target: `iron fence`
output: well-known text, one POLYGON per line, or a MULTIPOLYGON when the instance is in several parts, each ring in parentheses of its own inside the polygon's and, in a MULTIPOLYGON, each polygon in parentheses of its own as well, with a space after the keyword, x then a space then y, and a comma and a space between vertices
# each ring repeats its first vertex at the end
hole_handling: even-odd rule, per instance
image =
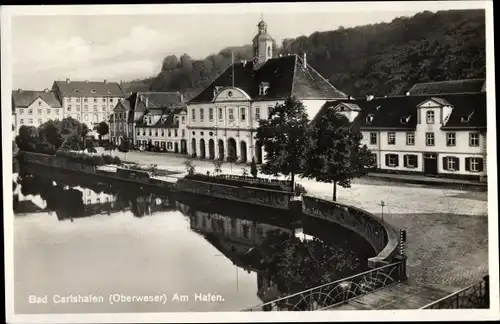
POLYGON ((403 260, 377 268, 329 283, 287 296, 259 305, 242 310, 245 311, 310 311, 326 309, 346 302, 350 300, 376 291, 383 288, 406 280, 405 269, 406 263, 404 259, 403 260))
POLYGON ((489 308, 489 276, 485 276, 482 281, 469 286, 461 290, 444 297, 421 308, 422 309, 472 309, 489 308))

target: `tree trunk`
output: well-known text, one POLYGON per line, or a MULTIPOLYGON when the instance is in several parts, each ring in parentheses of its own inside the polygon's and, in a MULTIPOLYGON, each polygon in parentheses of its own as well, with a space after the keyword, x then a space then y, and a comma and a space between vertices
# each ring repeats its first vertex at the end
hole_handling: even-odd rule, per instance
POLYGON ((337 193, 337 181, 334 181, 333 184, 333 201, 336 201, 337 193))
POLYGON ((293 171, 291 174, 292 190, 295 191, 295 174, 293 171))

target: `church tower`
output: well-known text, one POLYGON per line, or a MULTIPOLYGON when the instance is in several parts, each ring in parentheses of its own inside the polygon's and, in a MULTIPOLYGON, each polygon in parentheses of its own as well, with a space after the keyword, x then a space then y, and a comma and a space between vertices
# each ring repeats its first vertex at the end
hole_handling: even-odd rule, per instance
POLYGON ((258 33, 253 39, 253 43, 254 59, 253 57, 254 68, 257 68, 261 66, 269 59, 273 57, 273 40, 271 36, 267 32, 267 25, 262 18, 258 24, 258 33))

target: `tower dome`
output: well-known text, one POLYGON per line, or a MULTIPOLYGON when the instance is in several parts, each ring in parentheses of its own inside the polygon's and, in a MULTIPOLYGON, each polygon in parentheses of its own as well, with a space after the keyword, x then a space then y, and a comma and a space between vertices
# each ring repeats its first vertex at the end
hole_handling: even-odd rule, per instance
POLYGON ((273 57, 273 39, 267 32, 267 24, 262 18, 257 25, 258 29, 258 32, 253 39, 252 44, 253 42, 254 58, 254 67, 256 68, 263 64, 269 59, 273 57))

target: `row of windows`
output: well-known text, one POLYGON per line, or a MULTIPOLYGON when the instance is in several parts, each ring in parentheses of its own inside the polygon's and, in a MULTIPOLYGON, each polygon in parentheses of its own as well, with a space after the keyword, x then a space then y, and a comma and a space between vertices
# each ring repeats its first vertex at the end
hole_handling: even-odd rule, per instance
MULTIPOLYGON (((156 136, 156 137, 160 136, 164 137, 165 135, 165 129, 159 129, 161 130, 155 129, 154 132, 154 136, 156 136)), ((137 129, 137 135, 140 136, 142 132, 142 136, 146 136, 146 129, 137 129)), ((167 129, 167 134, 168 137, 172 137, 172 131, 171 129, 167 129)), ((174 129, 174 137, 178 137, 178 129, 174 129)), ((181 136, 184 137, 185 137, 185 129, 182 129, 181 132, 181 136)), ((149 129, 149 136, 153 136, 153 130, 151 129, 149 129)), ((120 126, 122 125, 120 124, 119 124, 120 126)))
MULTIPOLYGON (((152 116, 147 116, 143 118, 145 118, 145 123, 147 120, 147 124, 151 125, 153 122, 152 116)), ((126 117, 126 113, 117 113, 118 115, 118 119, 125 119, 126 117)), ((181 116, 181 123, 184 124, 185 124, 186 120, 185 116, 181 116)), ((176 120, 178 120, 178 117, 176 117, 176 120)))
MULTIPOLYGON (((483 159, 478 157, 470 157, 465 159, 465 170, 472 172, 479 172, 483 171, 483 159)), ((442 158, 442 165, 444 170, 451 171, 460 171, 460 159, 457 157, 450 156, 446 156, 442 158)), ((418 168, 418 156, 414 154, 403 154, 403 166, 407 168, 418 168)), ((391 153, 392 154, 385 154, 385 166, 390 167, 399 167, 399 155, 391 153)))
MULTIPOLYGON (((75 98, 67 97, 66 100, 69 104, 74 98, 76 102, 81 102, 81 99, 78 97, 75 98)), ((106 102, 106 98, 99 98, 95 97, 97 98, 93 98, 93 102, 96 103, 98 102, 98 99, 100 99, 103 101, 101 102, 106 102)), ((109 102, 112 103, 114 102, 114 100, 113 98, 109 98, 109 102)), ((88 102, 88 98, 83 98, 83 102, 88 102)))
MULTIPOLYGON (((227 118, 229 122, 235 122, 235 113, 234 108, 227 108, 227 118)), ((246 121, 247 113, 246 115, 247 109, 244 107, 240 107, 239 121, 246 121)), ((217 115, 219 122, 224 122, 224 108, 217 108, 217 115)), ((209 122, 214 122, 214 108, 208 108, 208 118, 209 122)), ((204 108, 199 108, 199 121, 204 122, 205 117, 204 112, 204 108)), ((192 108, 191 113, 191 121, 195 122, 197 119, 196 108, 192 108)), ((255 111, 255 120, 260 120, 260 108, 256 106, 255 111)), ((272 111, 273 106, 269 106, 269 111, 272 111)))
MULTIPOLYGON (((172 150, 173 146, 172 142, 156 141, 152 144, 156 147, 159 147, 163 149, 167 148, 168 150, 172 150)), ((148 141, 146 140, 137 140, 138 147, 139 146, 144 146, 144 147, 148 145, 148 141)))
MULTIPOLYGON (((46 114, 50 115, 52 110, 54 110, 56 115, 58 115, 60 109, 48 108, 50 109, 46 109, 46 114)), ((28 110, 28 115, 33 115, 33 110, 34 109, 30 108, 28 110)), ((37 113, 38 115, 42 115, 43 111, 42 109, 37 109, 37 113)), ((24 114, 24 109, 20 107, 19 112, 20 115, 24 114)), ((39 103, 41 103, 40 101, 39 103)))
MULTIPOLYGON (((479 133, 474 132, 469 134, 469 146, 476 147, 480 145, 480 139, 479 133)), ((446 135, 446 146, 456 146, 456 133, 452 132, 448 132, 446 135)), ((425 134, 426 138, 426 146, 435 146, 435 136, 433 132, 429 132, 425 134)), ((406 132, 406 145, 415 145, 415 132, 406 132)), ((388 145, 396 145, 396 132, 388 132, 388 145)), ((378 138, 376 132, 370 132, 370 145, 376 145, 378 138)))
MULTIPOLYGON (((67 106, 67 111, 71 111, 72 110, 72 106, 70 105, 67 106)), ((88 105, 84 105, 84 111, 88 111, 89 110, 88 105)), ((94 105, 93 107, 94 111, 98 111, 98 105, 94 105)), ((80 105, 76 105, 76 111, 80 112, 80 105)), ((102 105, 102 108, 105 112, 107 107, 106 105, 102 105)), ((110 106, 108 110, 111 110, 112 107, 110 106)))

